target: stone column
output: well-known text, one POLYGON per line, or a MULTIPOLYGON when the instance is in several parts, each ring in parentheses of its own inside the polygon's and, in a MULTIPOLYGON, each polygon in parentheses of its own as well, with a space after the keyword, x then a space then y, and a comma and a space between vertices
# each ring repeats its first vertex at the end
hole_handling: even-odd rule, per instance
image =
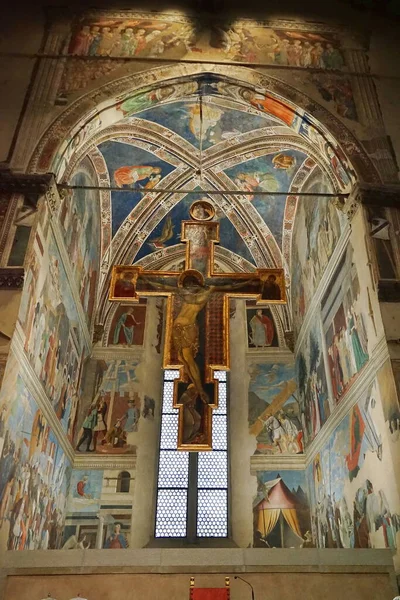
POLYGON ((102 549, 103 534, 104 528, 104 517, 100 512, 97 516, 99 520, 97 531, 96 540, 96 549, 102 549))

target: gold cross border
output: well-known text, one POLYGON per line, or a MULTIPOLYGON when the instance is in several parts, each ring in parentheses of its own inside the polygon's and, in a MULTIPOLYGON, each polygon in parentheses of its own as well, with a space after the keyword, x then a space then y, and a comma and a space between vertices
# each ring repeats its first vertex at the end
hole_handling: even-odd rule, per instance
MULTIPOLYGON (((114 265, 112 271, 109 300, 113 302, 117 301, 123 303, 138 303, 142 297, 167 297, 167 312, 163 364, 163 369, 181 369, 182 365, 171 362, 170 342, 173 317, 173 304, 172 299, 174 292, 167 290, 148 290, 142 291, 136 290, 137 280, 142 274, 149 278, 154 277, 165 279, 169 277, 178 280, 185 271, 148 271, 139 266, 114 265), (127 296, 117 296, 113 293, 121 272, 130 274, 132 283, 135 289, 135 294, 127 296)), ((240 291, 225 292, 223 298, 223 336, 224 344, 223 353, 224 359, 222 364, 207 365, 205 374, 207 383, 213 381, 212 370, 230 370, 229 349, 229 298, 238 298, 256 301, 256 306, 260 308, 273 304, 286 304, 286 296, 283 269, 258 269, 251 273, 212 273, 210 278, 214 280, 231 278, 237 281, 241 279, 248 281, 255 280, 263 280, 272 274, 276 276, 276 280, 281 290, 281 300, 262 299, 261 294, 247 293, 240 291)), ((206 337, 206 355, 208 340, 206 337)))

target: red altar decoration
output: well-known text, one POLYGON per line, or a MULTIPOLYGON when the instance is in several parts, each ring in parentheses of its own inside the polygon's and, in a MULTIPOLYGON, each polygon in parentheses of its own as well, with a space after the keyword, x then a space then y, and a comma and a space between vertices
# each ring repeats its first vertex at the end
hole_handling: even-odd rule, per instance
POLYGON ((190 583, 190 600, 230 600, 230 584, 229 577, 225 578, 225 588, 198 588, 194 587, 194 577, 192 577, 190 583))

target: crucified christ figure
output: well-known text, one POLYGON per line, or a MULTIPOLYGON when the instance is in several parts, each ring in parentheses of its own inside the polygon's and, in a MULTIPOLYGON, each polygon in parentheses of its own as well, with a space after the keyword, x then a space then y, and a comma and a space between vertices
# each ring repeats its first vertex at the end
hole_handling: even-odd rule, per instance
POLYGON ((199 329, 196 317, 205 306, 211 294, 220 291, 228 291, 248 285, 249 281, 219 286, 209 286, 204 284, 201 274, 190 272, 182 277, 180 286, 176 287, 154 282, 146 278, 150 285, 168 291, 173 291, 179 295, 182 300, 181 308, 172 325, 172 341, 180 360, 184 365, 186 373, 194 385, 199 396, 203 403, 207 404, 209 400, 204 388, 200 371, 195 359, 199 349, 199 329))

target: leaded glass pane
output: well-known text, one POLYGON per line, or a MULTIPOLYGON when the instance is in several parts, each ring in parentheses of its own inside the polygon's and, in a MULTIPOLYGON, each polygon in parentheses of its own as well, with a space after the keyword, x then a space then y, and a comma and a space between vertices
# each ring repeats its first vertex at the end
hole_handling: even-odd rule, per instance
POLYGON ((167 487, 182 488, 186 488, 188 485, 188 453, 178 452, 176 450, 166 451, 160 451, 158 487, 163 488, 167 487))
POLYGON ((227 450, 227 426, 226 416, 214 415, 213 420, 212 445, 214 450, 227 450))
POLYGON ((226 414, 227 410, 226 405, 227 407, 227 390, 226 383, 222 382, 223 383, 219 382, 218 387, 218 408, 214 410, 214 414, 226 414))
POLYGON ((179 370, 168 370, 168 369, 164 371, 164 380, 173 380, 179 378, 179 370))
POLYGON ((226 488, 228 484, 227 477, 227 453, 222 451, 220 452, 215 452, 199 453, 198 462, 198 487, 200 488, 204 487, 211 488, 226 488))
POLYGON ((163 402, 162 411, 163 413, 170 412, 174 412, 173 405, 173 390, 174 386, 173 382, 166 382, 168 381, 164 382, 163 397, 163 402))
POLYGON ((227 490, 198 490, 197 536, 201 537, 227 537, 228 533, 227 520, 227 490))
POLYGON ((158 489, 155 537, 186 537, 186 532, 187 497, 187 490, 172 490, 158 489))
POLYGON ((165 414, 162 418, 161 434, 160 449, 175 449, 177 446, 178 415, 176 411, 176 414, 165 414))
POLYGON ((219 380, 221 382, 226 382, 227 376, 227 375, 226 371, 215 371, 214 374, 214 378, 219 380))

